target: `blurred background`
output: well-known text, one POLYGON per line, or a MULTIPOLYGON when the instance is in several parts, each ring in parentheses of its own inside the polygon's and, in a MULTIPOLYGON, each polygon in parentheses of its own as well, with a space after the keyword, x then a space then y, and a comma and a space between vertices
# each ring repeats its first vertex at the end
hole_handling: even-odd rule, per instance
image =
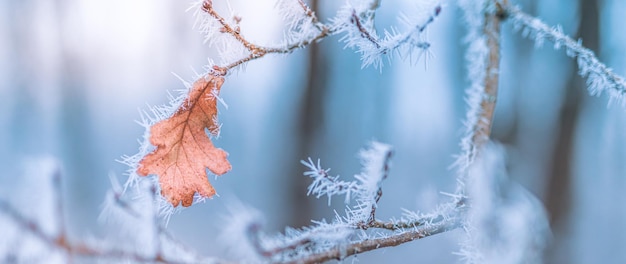
MULTIPOLYGON (((233 170, 224 176, 209 179, 220 196, 172 216, 168 228, 185 243, 207 255, 228 258, 223 244, 216 239, 230 203, 236 199, 264 212, 267 232, 279 232, 286 226, 297 227, 310 224, 310 220, 332 219, 334 209, 343 210, 342 198, 334 200, 331 208, 325 200, 306 196, 307 179, 300 161, 309 157, 322 159, 322 166, 332 168, 331 173, 349 178, 360 170, 357 152, 373 139, 396 146, 392 170, 376 215, 382 219, 401 216, 401 208, 426 211, 448 198, 438 192, 454 192, 455 172, 449 168, 458 152, 465 113, 464 90, 466 86, 462 14, 453 1, 444 1, 444 11, 427 30, 435 58, 417 62, 395 58, 382 69, 362 68, 358 53, 344 49, 337 36, 286 56, 271 55, 249 63, 244 70, 231 73, 220 93, 229 107, 221 109, 222 132, 215 144, 229 152, 233 170)), ((62 169, 67 226, 75 240, 87 235, 106 236, 99 228, 98 217, 106 191, 110 188, 109 173, 124 183, 126 166, 116 161, 123 155, 136 154, 144 129, 135 122, 148 106, 167 103, 168 92, 184 87, 172 72, 188 80, 216 53, 203 43, 203 36, 192 28, 194 20, 189 1, 109 0, 0 0, 0 197, 11 196, 30 160, 53 157, 62 169)), ((537 48, 505 22, 503 28, 501 81, 493 137, 507 146, 510 176, 539 198, 548 210, 553 236, 545 258, 547 263, 626 263, 626 109, 618 104, 609 105, 606 97, 589 97, 574 60, 547 45, 537 48)), ((522 0, 512 1, 551 25, 561 24, 565 33, 583 39, 583 43, 619 74, 626 76, 626 29, 624 25, 626 2, 618 0, 522 0)), ((396 247, 356 256, 363 263, 456 263, 462 231, 455 231, 396 247)), ((269 45, 280 42, 285 28, 273 1, 231 1, 232 8, 242 17, 242 34, 257 43, 269 45)), ((376 18, 379 29, 396 25, 399 10, 408 14, 419 6, 420 1, 383 1, 376 18)), ((312 0, 311 5, 322 19, 331 18, 343 1, 312 0)))

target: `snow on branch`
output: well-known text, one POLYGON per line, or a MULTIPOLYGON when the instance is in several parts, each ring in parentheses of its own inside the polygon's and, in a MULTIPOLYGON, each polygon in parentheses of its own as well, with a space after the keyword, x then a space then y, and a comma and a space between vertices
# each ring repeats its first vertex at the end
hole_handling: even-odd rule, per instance
POLYGON ((211 66, 213 72, 226 75, 229 70, 240 66, 249 61, 263 57, 267 54, 280 54, 289 53, 297 49, 301 48, 335 33, 329 26, 320 22, 313 11, 302 0, 280 0, 276 5, 287 22, 290 32, 282 45, 275 47, 268 47, 257 44, 249 40, 242 34, 239 22, 244 18, 231 14, 230 20, 214 9, 212 0, 201 0, 194 3, 191 8, 195 10, 194 14, 197 19, 196 25, 200 31, 205 34, 205 38, 209 44, 223 43, 217 47, 226 47, 218 51, 223 61, 218 65, 211 66))
POLYGON ((425 32, 428 26, 433 23, 442 10, 441 4, 436 4, 426 17, 409 18, 409 16, 401 16, 408 29, 405 33, 400 33, 394 28, 384 32, 384 37, 379 37, 374 31, 374 15, 379 5, 379 0, 373 1, 361 1, 354 4, 347 3, 328 24, 320 21, 313 10, 302 0, 279 0, 276 5, 287 24, 288 30, 281 45, 274 47, 268 47, 254 43, 246 38, 242 33, 239 23, 243 18, 233 14, 227 17, 215 11, 212 0, 201 0, 194 3, 190 9, 195 9, 196 26, 205 36, 205 42, 218 47, 228 47, 220 50, 221 63, 211 67, 214 72, 224 75, 231 69, 238 67, 249 61, 263 57, 267 54, 281 54, 288 53, 335 34, 346 33, 343 39, 348 47, 355 48, 362 54, 363 66, 373 65, 377 68, 382 67, 382 55, 390 55, 395 52, 402 57, 413 59, 413 54, 417 53, 418 60, 425 52, 428 56, 430 45, 425 39, 425 32))
POLYGON ((500 14, 502 8, 500 2, 489 0, 476 1, 472 0, 460 0, 459 5, 464 12, 464 18, 468 31, 465 41, 469 44, 465 57, 470 85, 466 90, 468 109, 465 122, 465 135, 460 143, 462 151, 454 165, 457 169, 459 186, 456 194, 464 194, 464 183, 467 176, 467 169, 471 166, 483 145, 489 141, 496 102, 499 82, 500 38, 500 25, 502 18, 500 14))
POLYGON ((374 26, 374 14, 379 4, 355 6, 347 4, 340 11, 334 20, 335 26, 340 33, 345 33, 341 40, 345 42, 347 47, 356 49, 362 55, 362 68, 371 65, 379 69, 383 66, 383 56, 395 53, 404 58, 412 58, 413 54, 417 53, 418 59, 425 53, 429 52, 430 44, 426 39, 425 32, 428 26, 434 22, 441 12, 442 8, 441 4, 436 4, 427 15, 425 19, 423 17, 411 18, 405 15, 401 15, 401 21, 407 26, 408 30, 402 33, 394 28, 384 31, 384 37, 379 37, 374 26))
POLYGON ((569 57, 576 58, 579 69, 579 75, 587 79, 587 83, 588 89, 591 95, 597 96, 603 93, 608 93, 610 102, 615 100, 625 106, 626 102, 624 98, 626 92, 626 80, 621 76, 613 72, 613 70, 598 60, 593 51, 586 48, 582 45, 582 39, 577 41, 564 34, 560 26, 552 27, 547 25, 539 19, 525 13, 517 7, 508 5, 504 9, 506 17, 512 20, 514 28, 521 31, 522 35, 535 41, 537 46, 541 46, 545 40, 553 42, 554 49, 559 49, 564 48, 565 52, 569 57))
POLYGON ((289 228, 282 234, 270 236, 263 233, 258 217, 250 217, 250 210, 243 209, 231 210, 233 220, 227 222, 233 226, 225 228, 231 237, 238 233, 238 238, 232 240, 237 248, 242 248, 241 238, 245 238, 256 252, 256 257, 248 257, 248 261, 266 261, 274 263, 318 263, 330 260, 342 260, 349 256, 376 249, 398 245, 458 228, 461 223, 465 206, 464 200, 456 199, 452 202, 441 205, 430 214, 408 211, 398 220, 381 221, 375 218, 377 204, 382 196, 382 181, 388 178, 392 153, 391 146, 373 141, 370 146, 360 153, 363 168, 361 173, 357 174, 354 181, 341 181, 338 176, 329 176, 329 169, 323 169, 319 161, 315 163, 311 160, 301 162, 310 169, 303 174, 313 179, 308 192, 318 197, 325 196, 346 195, 346 211, 344 216, 337 213, 333 221, 314 221, 314 225, 297 229, 289 228))
POLYGON ((348 212, 351 217, 347 222, 374 222, 377 203, 382 195, 382 181, 387 178, 390 167, 390 160, 393 153, 390 145, 377 142, 372 142, 369 148, 361 151, 360 155, 363 167, 363 171, 359 174, 355 176, 356 181, 347 182, 338 180, 338 176, 332 177, 328 173, 331 169, 322 169, 319 160, 316 166, 309 157, 309 162, 300 161, 304 165, 311 169, 303 174, 315 179, 309 187, 309 194, 315 194, 318 198, 324 195, 328 196, 330 205, 330 198, 334 195, 345 195, 346 204, 350 201, 353 195, 356 205, 348 212))
POLYGON ((351 199, 351 194, 359 188, 358 184, 354 181, 347 182, 339 180, 339 176, 333 176, 329 175, 330 169, 324 169, 321 167, 320 160, 315 164, 309 157, 308 162, 302 161, 300 162, 309 168, 309 170, 303 174, 310 177, 314 180, 309 186, 307 195, 315 194, 317 199, 324 195, 328 195, 328 204, 330 205, 332 196, 339 195, 345 195, 345 202, 348 203, 351 199))

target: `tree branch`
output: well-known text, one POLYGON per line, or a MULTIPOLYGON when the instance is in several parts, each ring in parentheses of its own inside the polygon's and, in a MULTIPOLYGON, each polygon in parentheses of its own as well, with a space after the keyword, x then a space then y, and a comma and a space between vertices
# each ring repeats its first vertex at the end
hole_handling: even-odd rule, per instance
POLYGON ((314 237, 325 236, 323 232, 335 232, 339 226, 326 226, 318 230, 314 227, 309 229, 300 237, 295 238, 292 242, 269 248, 263 246, 264 242, 260 235, 260 225, 253 223, 247 229, 253 246, 258 253, 269 261, 277 263, 319 263, 335 259, 340 260, 353 255, 386 247, 396 246, 430 236, 453 230, 460 227, 464 216, 464 201, 459 201, 454 204, 446 204, 438 210, 436 214, 427 215, 416 220, 395 222, 388 222, 374 221, 365 227, 356 225, 350 226, 341 226, 356 231, 360 229, 365 230, 371 228, 386 229, 394 232, 385 234, 379 233, 378 237, 360 238, 354 240, 336 241, 329 247, 322 250, 316 247, 324 243, 314 237))
POLYGON ((591 95, 598 95, 604 92, 608 92, 611 100, 616 100, 626 105, 625 97, 626 95, 626 80, 621 76, 613 72, 613 70, 598 60, 593 51, 590 50, 582 45, 582 40, 577 41, 566 35, 562 31, 560 27, 553 28, 547 25, 537 18, 527 14, 517 7, 504 3, 502 6, 502 14, 512 20, 515 28, 522 30, 522 35, 533 39, 538 46, 542 44, 545 39, 555 44, 553 48, 558 49, 565 47, 566 54, 570 57, 577 59, 579 70, 579 75, 587 79, 587 85, 591 95))
POLYGON ((311 255, 303 259, 289 262, 287 263, 320 263, 331 260, 341 260, 353 255, 382 248, 397 246, 405 243, 453 230, 460 227, 460 218, 454 217, 452 218, 445 219, 440 222, 421 227, 414 230, 379 238, 372 239, 351 243, 347 245, 339 245, 329 251, 311 255))
POLYGON ((462 152, 454 165, 458 170, 458 182, 456 194, 464 197, 465 189, 465 183, 468 169, 472 165, 483 146, 489 141, 497 99, 500 65, 500 23, 503 18, 502 5, 498 0, 486 0, 477 2, 473 0, 459 0, 459 4, 465 13, 465 21, 468 26, 467 40, 469 45, 465 56, 467 64, 468 77, 471 85, 466 89, 468 106, 465 124, 466 129, 465 134, 460 144, 462 152))
MULTIPOLYGON (((289 233, 265 240, 260 234, 260 225, 254 221, 246 224, 246 233, 256 251, 269 260, 282 263, 316 263, 333 259, 341 259, 355 254, 380 248, 394 246, 457 228, 461 225, 461 220, 464 216, 465 200, 461 197, 455 197, 454 202, 440 205, 433 214, 421 214, 410 212, 400 221, 383 222, 375 218, 377 204, 382 195, 381 182, 388 177, 390 169, 390 163, 393 152, 389 145, 376 142, 372 142, 372 146, 363 150, 361 154, 363 168, 361 173, 355 176, 359 181, 349 182, 339 181, 337 176, 333 177, 328 174, 329 169, 322 169, 320 162, 315 163, 309 158, 308 162, 301 162, 310 169, 303 174, 314 179, 309 188, 309 192, 320 196, 325 194, 329 196, 343 194, 349 197, 351 191, 355 193, 356 206, 347 210, 347 216, 343 217, 338 216, 333 223, 317 222, 315 226, 305 227, 296 232, 289 233), (374 232, 366 231, 370 229, 378 229, 374 232), (332 236, 331 243, 327 240, 332 236)), ((346 199, 348 205, 351 199, 346 199)))
MULTIPOLYGON (((499 80, 500 66, 500 26, 502 17, 500 12, 494 12, 484 11, 485 18, 483 28, 483 32, 486 38, 486 44, 489 51, 485 70, 484 85, 484 91, 483 96, 480 102, 480 114, 474 127, 474 134, 472 138, 472 144, 474 148, 479 149, 489 140, 497 98, 499 80)), ((499 2, 494 2, 498 10, 502 10, 501 6, 499 2)))
POLYGON ((222 27, 220 32, 228 34, 232 36, 246 48, 250 53, 248 56, 223 66, 214 66, 214 74, 224 75, 231 69, 241 65, 249 61, 263 57, 267 54, 273 53, 280 54, 290 53, 295 50, 306 46, 312 43, 320 40, 335 33, 337 31, 332 30, 327 26, 319 21, 312 10, 303 1, 299 1, 299 3, 302 7, 306 16, 310 17, 315 26, 320 32, 316 35, 308 39, 297 41, 298 42, 288 44, 284 47, 264 47, 253 43, 249 41, 237 30, 228 23, 213 7, 211 0, 204 0, 202 6, 202 10, 218 21, 222 27))

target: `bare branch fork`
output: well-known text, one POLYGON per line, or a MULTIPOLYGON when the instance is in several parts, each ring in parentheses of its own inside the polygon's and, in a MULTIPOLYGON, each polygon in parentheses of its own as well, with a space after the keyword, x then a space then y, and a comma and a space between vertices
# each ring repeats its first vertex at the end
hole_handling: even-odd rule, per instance
MULTIPOLYGON (((240 59, 222 66, 213 66, 211 74, 225 76, 229 70, 237 67, 249 61, 263 57, 267 54, 281 54, 290 53, 297 49, 302 48, 330 36, 335 35, 346 30, 345 25, 333 25, 320 22, 315 13, 303 0, 296 0, 301 7, 305 15, 313 24, 318 32, 314 35, 306 39, 297 40, 293 43, 289 43, 281 47, 266 47, 252 43, 243 36, 240 31, 239 26, 233 26, 213 8, 212 0, 204 0, 201 7, 202 11, 208 14, 222 25, 219 32, 227 34, 231 36, 244 46, 249 53, 249 55, 240 59)), ((416 34, 422 33, 435 19, 442 11, 441 5, 437 5, 433 13, 424 24, 418 25, 413 25, 412 29, 399 36, 387 41, 389 43, 385 43, 374 35, 364 28, 356 10, 352 9, 353 16, 350 20, 362 34, 362 36, 375 45, 379 50, 374 53, 378 54, 386 54, 391 51, 396 50, 401 46, 406 44, 418 47, 423 50, 427 50, 430 46, 429 42, 421 41, 411 41, 416 34)), ((374 11, 378 6, 378 0, 376 4, 371 7, 374 11)), ((240 21, 240 18, 235 18, 234 21, 240 21)), ((372 15, 369 19, 373 19, 372 15)))
POLYGON ((298 1, 306 16, 311 19, 319 31, 319 33, 310 39, 303 40, 289 44, 284 47, 269 48, 254 44, 242 36, 239 30, 237 30, 226 21, 213 7, 212 0, 205 0, 202 4, 202 10, 218 21, 222 27, 220 32, 228 34, 232 36, 246 48, 250 53, 248 56, 226 65, 222 66, 214 66, 213 72, 223 76, 231 69, 241 65, 249 61, 260 58, 270 53, 275 53, 280 54, 289 53, 299 48, 301 48, 335 33, 335 31, 330 29, 327 25, 320 23, 314 12, 309 8, 307 4, 300 0, 298 1))
POLYGON ((261 233, 261 226, 256 222, 250 222, 247 227, 248 237, 259 255, 265 257, 268 261, 286 263, 318 263, 334 259, 341 260, 349 256, 381 248, 395 246, 458 228, 461 224, 464 202, 444 204, 433 213, 427 214, 409 213, 405 219, 398 221, 382 221, 375 219, 377 205, 382 196, 382 181, 388 178, 392 153, 390 146, 379 143, 373 142, 371 148, 362 152, 362 158, 370 160, 363 160, 364 168, 362 173, 356 176, 357 181, 346 182, 328 174, 329 169, 322 169, 320 163, 316 164, 311 160, 302 163, 310 169, 303 174, 314 179, 309 188, 309 194, 315 194, 318 198, 324 195, 345 195, 347 204, 353 197, 357 204, 346 211, 346 216, 337 216, 336 220, 332 223, 319 222, 313 226, 303 228, 291 237, 287 234, 276 237, 267 237, 261 233), (344 232, 335 245, 325 245, 317 238, 344 232), (357 236, 357 230, 374 231, 376 235, 370 235, 366 238, 357 236), (285 237, 290 237, 289 241, 283 242, 285 237))
MULTIPOLYGON (((619 101, 622 105, 626 104, 626 80, 614 72, 599 60, 592 51, 584 47, 581 40, 576 41, 563 33, 561 27, 550 27, 537 18, 525 13, 519 8, 510 4, 508 0, 490 0, 491 7, 484 12, 484 23, 481 32, 484 36, 488 51, 481 83, 471 84, 479 89, 474 88, 473 94, 470 98, 470 110, 468 114, 468 130, 461 144, 463 152, 456 164, 459 168, 459 173, 464 174, 468 166, 473 163, 480 150, 489 139, 497 97, 499 73, 500 47, 500 23, 505 20, 510 20, 514 28, 521 31, 521 34, 534 40, 537 46, 541 46, 545 40, 552 41, 556 50, 564 47, 566 54, 570 57, 577 59, 580 75, 587 79, 588 88, 591 95, 599 95, 604 92, 609 93, 609 102, 619 101)), ((462 174, 459 179, 460 185, 458 192, 462 193, 465 179, 462 174)), ((474 63, 469 59, 469 68, 483 63, 474 63)))

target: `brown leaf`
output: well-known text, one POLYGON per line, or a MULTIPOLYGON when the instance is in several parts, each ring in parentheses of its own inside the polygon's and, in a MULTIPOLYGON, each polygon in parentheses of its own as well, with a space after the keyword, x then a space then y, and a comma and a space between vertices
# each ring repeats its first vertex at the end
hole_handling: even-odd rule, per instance
POLYGON ((216 122, 217 118, 217 95, 224 81, 222 77, 210 75, 201 78, 194 83, 187 98, 172 116, 157 123, 150 128, 150 143, 157 147, 153 152, 145 156, 139 163, 138 174, 144 176, 151 174, 158 175, 161 188, 161 193, 173 206, 177 206, 182 202, 182 206, 189 207, 193 201, 193 197, 196 192, 205 197, 210 197, 215 194, 215 190, 209 182, 206 175, 205 167, 218 176, 230 171, 231 166, 227 159, 228 154, 223 150, 215 147, 205 132, 206 127, 214 136, 220 128, 216 122))

